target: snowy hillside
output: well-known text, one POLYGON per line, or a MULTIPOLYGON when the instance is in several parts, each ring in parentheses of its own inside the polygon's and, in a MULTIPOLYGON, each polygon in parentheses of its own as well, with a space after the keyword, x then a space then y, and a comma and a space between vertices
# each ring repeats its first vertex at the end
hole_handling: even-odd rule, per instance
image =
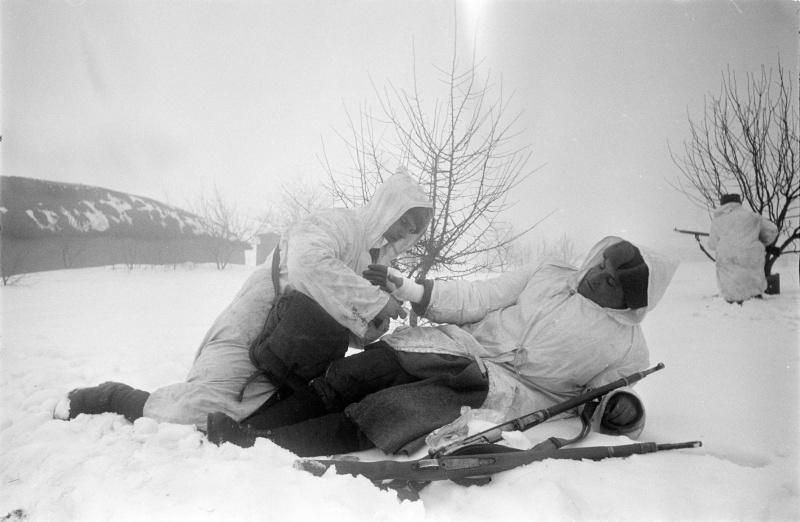
POLYGON ((110 235, 135 237, 171 238, 204 235, 204 228, 199 217, 184 210, 151 199, 102 188, 78 184, 56 182, 22 177, 4 176, 0 178, 2 200, 0 204, 3 233, 25 238, 40 237, 54 234, 73 235, 110 235))
MULTIPOLYGON (((663 362, 667 367, 636 385, 647 406, 648 423, 640 441, 673 442, 701 440, 704 447, 594 462, 544 461, 498 474, 488 486, 464 488, 448 482, 434 483, 422 491, 420 502, 398 501, 394 493, 377 490, 367 479, 327 474, 321 479, 293 468, 294 455, 264 440, 251 449, 210 445, 195 428, 141 419, 132 425, 119 415, 80 416, 69 423, 49 418, 55 401, 70 388, 116 379, 147 390, 183 379, 207 326, 235 293, 252 268, 238 266, 222 272, 206 266, 191 270, 140 269, 131 272, 100 268, 37 273, 26 278, 17 286, 2 288, 2 324, 0 442, 0 520, 45 521, 154 520, 228 521, 251 520, 419 520, 442 521, 530 520, 799 520, 798 481, 798 332, 800 321, 797 259, 780 266, 783 294, 729 306, 717 294, 712 263, 705 261, 682 264, 661 304, 643 323, 653 363, 663 362)), ((532 442, 577 431, 577 421, 567 420, 538 426, 526 434, 532 442)), ((622 444, 630 442, 592 433, 584 445, 622 444)), ((380 458, 376 451, 361 457, 380 458)))

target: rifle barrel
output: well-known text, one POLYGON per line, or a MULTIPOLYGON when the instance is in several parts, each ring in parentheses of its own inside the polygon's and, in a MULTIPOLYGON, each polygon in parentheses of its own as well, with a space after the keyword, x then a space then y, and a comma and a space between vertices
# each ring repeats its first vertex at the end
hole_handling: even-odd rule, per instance
POLYGON ((696 231, 683 229, 674 228, 673 230, 676 232, 685 234, 689 234, 697 236, 709 236, 709 233, 700 231, 696 231))
MULTIPOLYGON (((528 429, 556 415, 569 411, 578 406, 592 400, 600 397, 615 389, 635 383, 652 373, 660 370, 665 367, 663 363, 659 363, 651 368, 623 377, 618 380, 595 389, 541 411, 546 412, 545 419, 533 419, 530 424, 522 423, 522 430, 528 429)), ((522 419, 526 419, 529 416, 523 416, 522 419)), ((535 415, 536 413, 530 415, 535 415)))
POLYGON ((664 368, 664 363, 659 363, 654 367, 628 375, 610 383, 550 407, 507 421, 458 441, 450 443, 435 451, 432 455, 447 455, 458 449, 477 443, 493 443, 501 439, 504 428, 512 428, 520 431, 524 431, 546 421, 554 416, 571 410, 576 407, 602 396, 615 389, 635 383, 652 373, 664 368))
POLYGON ((695 448, 702 447, 702 441, 689 441, 691 442, 677 443, 672 443, 658 444, 657 447, 658 450, 687 449, 695 448))

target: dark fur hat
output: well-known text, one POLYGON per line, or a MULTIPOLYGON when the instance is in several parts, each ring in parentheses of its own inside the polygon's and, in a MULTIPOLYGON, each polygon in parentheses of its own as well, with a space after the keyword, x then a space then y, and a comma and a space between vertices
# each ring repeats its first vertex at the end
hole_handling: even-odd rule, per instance
POLYGON ((720 205, 722 205, 733 202, 740 203, 741 203, 741 196, 738 194, 733 193, 731 194, 725 194, 721 196, 720 201, 720 205))
POLYGON ((648 300, 647 292, 648 288, 649 270, 641 255, 640 250, 628 241, 622 241, 607 248, 604 253, 605 259, 614 266, 622 285, 627 307, 633 309, 646 307, 648 300))

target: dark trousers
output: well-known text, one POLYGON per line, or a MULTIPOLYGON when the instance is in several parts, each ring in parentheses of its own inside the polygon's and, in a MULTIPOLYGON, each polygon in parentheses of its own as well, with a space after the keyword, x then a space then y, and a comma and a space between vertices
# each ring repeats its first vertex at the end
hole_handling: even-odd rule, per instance
POLYGON ((297 291, 291 291, 279 297, 269 314, 260 334, 250 347, 250 359, 256 367, 265 372, 273 383, 279 388, 286 386, 292 389, 304 389, 310 380, 322 374, 332 361, 343 358, 349 346, 349 331, 341 325, 311 298, 297 291))
MULTIPOLYGON (((431 431, 457 418, 462 406, 479 407, 485 399, 489 381, 480 372, 476 363, 470 358, 448 355, 425 353, 421 354, 398 352, 384 342, 380 341, 367 347, 363 352, 332 361, 323 375, 311 381, 312 394, 301 392, 266 405, 245 421, 253 427, 266 428, 293 425, 291 433, 304 448, 314 442, 304 441, 302 434, 317 432, 323 417, 338 429, 344 423, 350 422, 354 426, 346 431, 349 441, 338 441, 340 451, 354 451, 375 445, 387 453, 410 452, 416 448, 407 446, 421 443, 421 438, 431 431)), ((320 446, 319 451, 323 453, 331 448, 320 446)))
POLYGON ((284 387, 262 406, 242 422, 251 427, 259 429, 269 429, 297 423, 315 417, 331 413, 343 412, 345 407, 379 390, 398 385, 413 382, 419 379, 404 370, 397 357, 397 352, 384 342, 380 341, 366 347, 364 351, 348 357, 338 358, 330 362, 324 374, 310 381, 308 386, 284 387))
MULTIPOLYGON (((364 389, 369 393, 346 406, 344 412, 349 419, 356 424, 365 437, 386 453, 411 453, 422 445, 424 437, 432 431, 456 419, 460 415, 463 405, 478 409, 485 401, 488 391, 488 378, 481 373, 478 365, 472 358, 431 353, 409 353, 396 351, 387 346, 394 353, 395 359, 403 371, 403 383, 395 375, 395 384, 375 390, 364 389)), ((333 374, 326 373, 325 378, 340 395, 353 394, 341 385, 345 381, 333 374)), ((331 370, 338 364, 333 363, 331 370)))
POLYGON ((417 381, 421 378, 408 372, 400 362, 400 354, 385 342, 379 341, 368 346, 361 352, 348 357, 332 361, 323 375, 311 381, 311 386, 321 399, 329 412, 343 411, 347 406, 360 400, 371 394, 384 389, 417 381))

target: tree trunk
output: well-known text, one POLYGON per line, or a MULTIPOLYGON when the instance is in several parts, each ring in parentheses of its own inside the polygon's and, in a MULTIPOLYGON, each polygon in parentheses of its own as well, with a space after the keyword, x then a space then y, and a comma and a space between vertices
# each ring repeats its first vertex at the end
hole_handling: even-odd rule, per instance
POLYGON ((768 277, 773 274, 772 273, 772 268, 774 264, 774 263, 777 259, 777 257, 772 257, 771 255, 767 254, 765 257, 764 272, 766 277, 768 277))

